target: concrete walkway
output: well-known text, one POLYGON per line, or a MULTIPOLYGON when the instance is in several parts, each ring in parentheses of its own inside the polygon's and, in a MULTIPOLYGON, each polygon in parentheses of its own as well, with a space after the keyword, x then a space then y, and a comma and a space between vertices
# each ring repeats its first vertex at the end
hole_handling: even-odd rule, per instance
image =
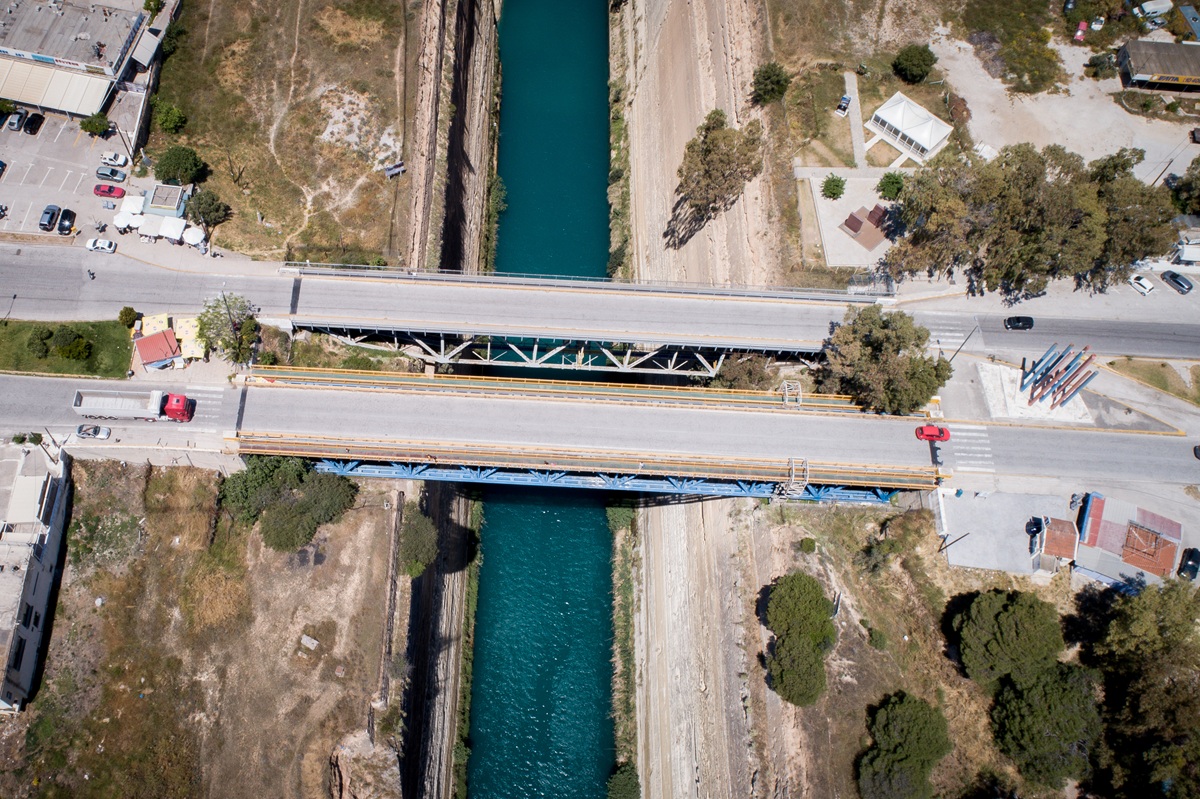
POLYGON ((867 167, 865 141, 862 115, 856 73, 852 71, 844 71, 845 92, 851 99, 849 107, 849 117, 851 129, 854 162, 857 167, 867 167))

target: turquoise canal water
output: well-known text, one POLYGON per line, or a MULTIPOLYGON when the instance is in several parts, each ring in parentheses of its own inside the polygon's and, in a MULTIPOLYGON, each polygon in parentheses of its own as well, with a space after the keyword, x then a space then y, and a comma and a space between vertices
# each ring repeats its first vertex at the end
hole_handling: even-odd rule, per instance
MULTIPOLYGON (((469 794, 477 799, 543 797, 582 799, 601 797, 614 760, 611 713, 611 544, 601 495, 586 492, 492 489, 485 494, 470 730, 469 794)), ((499 171, 507 190, 508 209, 501 215, 496 270, 505 272, 604 277, 608 243, 607 174, 607 9, 605 0, 505 0, 499 28, 503 86, 500 125, 499 171)))

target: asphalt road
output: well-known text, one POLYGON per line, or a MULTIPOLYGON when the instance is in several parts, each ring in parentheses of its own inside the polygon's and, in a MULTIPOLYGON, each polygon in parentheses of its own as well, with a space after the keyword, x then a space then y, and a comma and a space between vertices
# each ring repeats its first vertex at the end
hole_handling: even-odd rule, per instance
MULTIPOLYGON (((627 292, 584 286, 570 289, 455 283, 420 278, 391 280, 319 278, 281 275, 239 277, 170 271, 122 257, 89 253, 80 248, 28 247, 0 246, 0 316, 41 320, 113 318, 122 306, 130 305, 144 312, 193 313, 224 291, 242 294, 259 307, 264 318, 302 318, 336 324, 375 325, 428 333, 446 332, 518 336, 535 332, 544 337, 623 341, 645 344, 693 344, 769 350, 813 350, 845 312, 843 304, 779 298, 702 297, 686 294, 627 292)), ((1100 354, 1192 359, 1200 355, 1200 319, 1152 321, 1064 318, 1040 313, 1033 331, 1005 332, 1002 315, 915 310, 917 321, 934 331, 930 341, 950 354, 965 341, 964 352, 1020 352, 1040 355, 1051 343, 1087 345, 1100 354)))

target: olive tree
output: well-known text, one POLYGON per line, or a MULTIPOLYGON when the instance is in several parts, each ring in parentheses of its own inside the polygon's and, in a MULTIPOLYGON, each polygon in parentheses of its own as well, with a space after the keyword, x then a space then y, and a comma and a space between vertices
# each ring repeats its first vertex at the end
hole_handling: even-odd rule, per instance
POLYGON ((257 337, 258 325, 253 316, 252 304, 242 295, 223 293, 219 296, 208 300, 198 318, 198 338, 208 349, 219 351, 236 363, 243 363, 249 359, 250 349, 257 337))

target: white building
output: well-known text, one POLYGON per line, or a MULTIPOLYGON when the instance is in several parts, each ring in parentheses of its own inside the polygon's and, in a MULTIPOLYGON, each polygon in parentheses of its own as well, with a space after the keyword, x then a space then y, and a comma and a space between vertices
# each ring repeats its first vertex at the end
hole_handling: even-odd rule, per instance
POLYGON ((919 162, 933 156, 944 146, 953 130, 952 126, 934 115, 898 91, 877 110, 866 124, 867 128, 877 133, 919 162))

